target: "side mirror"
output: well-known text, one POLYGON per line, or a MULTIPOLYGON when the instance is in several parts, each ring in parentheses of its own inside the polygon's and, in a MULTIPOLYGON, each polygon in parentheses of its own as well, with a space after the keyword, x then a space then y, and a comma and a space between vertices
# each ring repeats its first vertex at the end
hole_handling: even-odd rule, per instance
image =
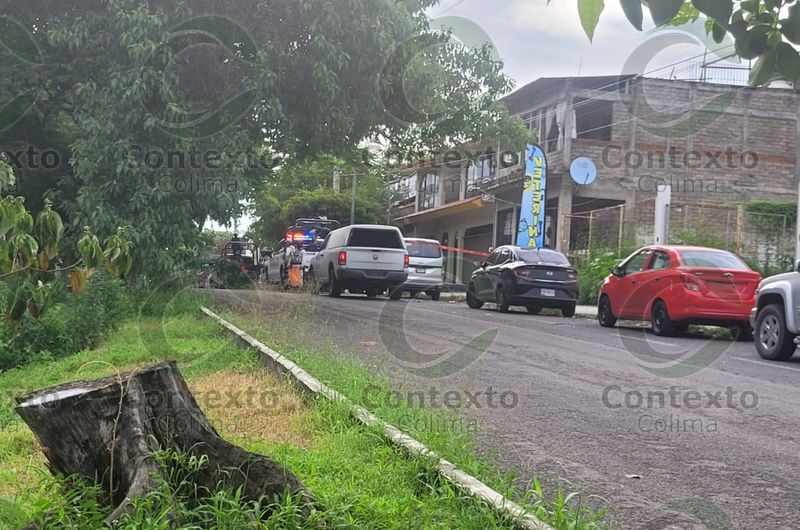
POLYGON ((618 277, 620 278, 625 276, 623 269, 619 266, 617 265, 612 268, 611 273, 613 276, 618 277))
POLYGON ((483 262, 476 260, 477 261, 473 261, 473 265, 477 268, 483 268, 483 262))

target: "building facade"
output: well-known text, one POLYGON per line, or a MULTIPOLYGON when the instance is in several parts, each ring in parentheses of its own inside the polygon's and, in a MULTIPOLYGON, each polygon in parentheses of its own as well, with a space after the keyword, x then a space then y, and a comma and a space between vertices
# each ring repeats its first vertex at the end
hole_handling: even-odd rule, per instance
MULTIPOLYGON (((594 248, 610 248, 652 243, 656 191, 670 185, 669 231, 673 238, 691 233, 696 239, 740 244, 748 229, 742 205, 757 200, 796 202, 800 176, 797 163, 800 134, 800 94, 791 88, 754 88, 689 81, 644 78, 637 76, 539 79, 503 98, 512 115, 518 116, 536 132, 547 159, 546 244, 569 254, 585 253, 594 248), (588 159, 596 169, 596 177, 591 183, 569 170, 577 158, 588 159)), ((392 218, 410 235, 433 238, 452 248, 483 252, 496 245, 515 243, 520 217, 524 155, 497 148, 470 156, 467 161, 453 156, 422 164, 404 177, 407 192, 392 210, 392 218)), ((451 253, 447 264, 453 282, 460 283, 472 273, 472 261, 451 253)), ((783 227, 784 235, 791 234, 789 244, 794 245, 793 227, 783 227)), ((752 251, 766 253, 764 243, 752 251)))

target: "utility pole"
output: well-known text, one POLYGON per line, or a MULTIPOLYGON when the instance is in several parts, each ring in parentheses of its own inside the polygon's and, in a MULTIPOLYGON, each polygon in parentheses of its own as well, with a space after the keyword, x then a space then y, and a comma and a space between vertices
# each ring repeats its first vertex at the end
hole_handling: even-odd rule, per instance
POLYGON ((340 193, 340 178, 342 174, 342 169, 337 166, 333 168, 333 189, 335 193, 340 193))
POLYGON ((671 185, 666 185, 662 187, 658 186, 655 207, 654 232, 654 244, 659 245, 667 244, 669 235, 669 221, 671 198, 671 185))
POLYGON ((355 210, 356 194, 357 176, 354 174, 352 177, 352 191, 351 200, 350 221, 350 225, 354 224, 355 210))

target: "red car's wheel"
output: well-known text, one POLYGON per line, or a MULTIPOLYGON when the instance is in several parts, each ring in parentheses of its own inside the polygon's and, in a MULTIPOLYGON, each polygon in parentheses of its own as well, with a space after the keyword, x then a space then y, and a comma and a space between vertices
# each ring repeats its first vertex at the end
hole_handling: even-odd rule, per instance
POLYGON ((667 308, 663 301, 659 300, 653 305, 651 323, 652 331, 658 336, 669 336, 673 334, 675 330, 675 326, 668 313, 667 308))
POLYGON ((611 307, 609 298, 604 295, 600 300, 598 304, 598 322, 603 327, 611 328, 616 325, 617 319, 613 314, 611 307))

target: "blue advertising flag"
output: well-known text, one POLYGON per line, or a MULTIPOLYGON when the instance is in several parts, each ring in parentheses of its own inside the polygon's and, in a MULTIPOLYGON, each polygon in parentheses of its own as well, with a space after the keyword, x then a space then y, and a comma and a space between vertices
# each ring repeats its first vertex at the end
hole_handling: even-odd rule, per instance
POLYGON ((524 248, 543 248, 545 241, 545 209, 546 199, 547 165, 545 154, 538 145, 530 144, 526 152, 525 177, 521 206, 520 220, 518 230, 517 245, 524 248))

